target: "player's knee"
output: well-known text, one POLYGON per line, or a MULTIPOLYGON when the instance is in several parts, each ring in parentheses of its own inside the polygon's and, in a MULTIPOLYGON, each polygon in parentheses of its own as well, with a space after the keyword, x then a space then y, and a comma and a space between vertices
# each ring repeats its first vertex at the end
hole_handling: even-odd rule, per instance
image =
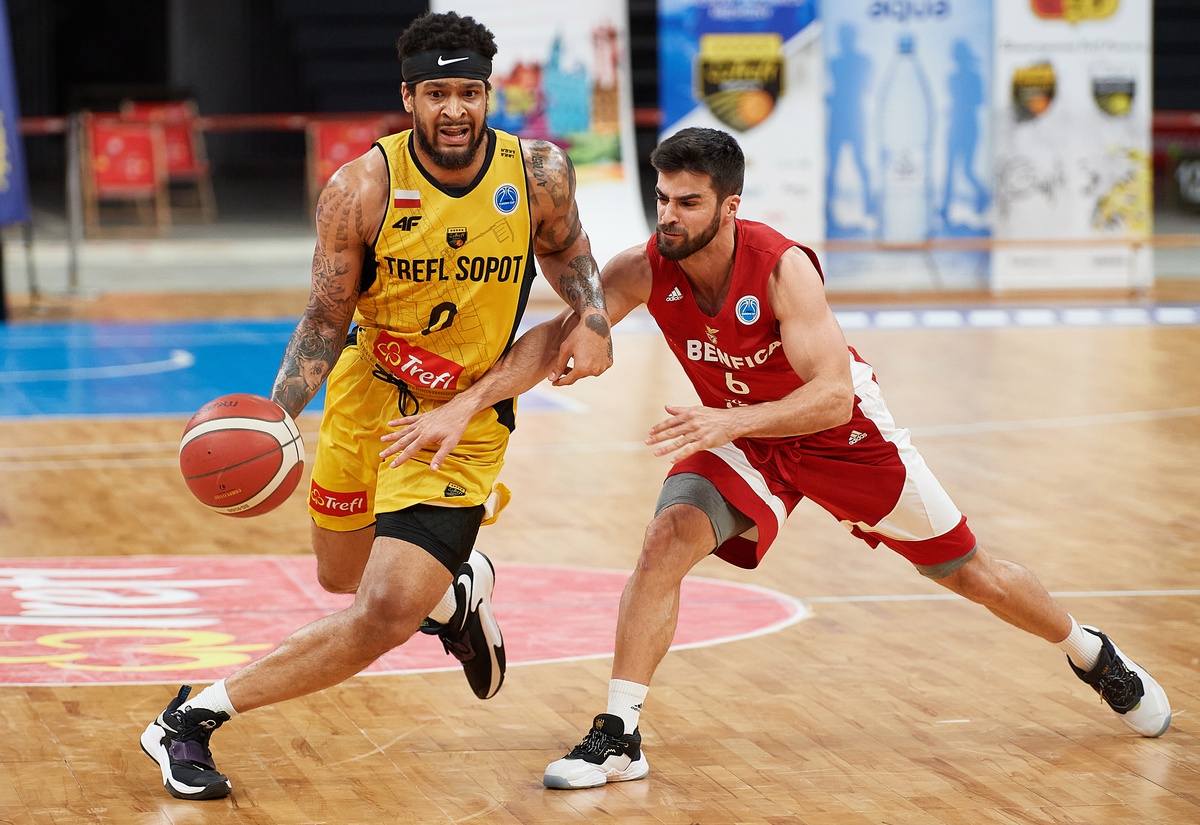
POLYGON ((713 539, 711 524, 704 512, 690 505, 679 504, 666 508, 651 521, 646 530, 638 568, 644 572, 668 573, 682 577, 696 561, 712 550, 713 539))
POLYGON ((318 563, 317 580, 319 585, 327 592, 337 594, 352 594, 356 592, 361 580, 361 570, 348 570, 341 566, 318 563))
POLYGON ((350 619, 347 642, 354 644, 357 649, 378 656, 406 642, 416 631, 423 617, 415 613, 405 605, 407 600, 387 597, 379 598, 364 597, 360 594, 347 614, 350 619))
POLYGON ((1004 602, 1006 591, 1001 563, 980 552, 947 576, 935 579, 938 583, 973 602, 987 606, 994 606, 1004 602))
POLYGON ((312 546, 317 562, 317 581, 322 588, 330 593, 347 594, 356 592, 371 551, 374 534, 373 526, 350 532, 341 532, 325 529, 313 524, 311 531, 312 546))

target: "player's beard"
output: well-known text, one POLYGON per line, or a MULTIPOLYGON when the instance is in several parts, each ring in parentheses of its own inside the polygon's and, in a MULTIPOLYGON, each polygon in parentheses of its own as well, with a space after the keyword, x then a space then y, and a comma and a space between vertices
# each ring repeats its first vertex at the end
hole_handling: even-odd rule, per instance
MULTIPOLYGON (((694 236, 685 232, 682 237, 672 235, 668 236, 663 234, 665 224, 659 223, 656 227, 656 236, 658 252, 663 258, 674 261, 678 261, 688 257, 706 246, 716 235, 720 227, 721 219, 718 207, 710 224, 694 236)), ((674 226, 668 228, 677 231, 681 228, 674 226)))
MULTIPOLYGON (((465 146, 443 149, 437 147, 431 130, 417 117, 413 119, 416 142, 419 148, 432 158, 436 165, 447 170, 459 170, 468 167, 476 158, 487 132, 486 114, 479 129, 465 146)), ((463 123, 445 124, 452 126, 465 126, 472 130, 474 126, 470 120, 463 123)))

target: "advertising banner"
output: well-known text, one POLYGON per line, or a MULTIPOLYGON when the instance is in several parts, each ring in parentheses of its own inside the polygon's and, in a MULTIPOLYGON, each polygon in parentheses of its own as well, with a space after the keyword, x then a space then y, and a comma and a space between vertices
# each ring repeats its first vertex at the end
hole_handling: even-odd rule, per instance
POLYGON ((659 0, 659 97, 663 115, 662 139, 686 127, 716 127, 736 136, 748 160, 740 217, 766 222, 795 240, 816 244, 823 236, 822 194, 824 113, 820 95, 821 53, 816 0, 756 0, 750 3, 727 0, 659 0))
POLYGON ((24 158, 22 137, 19 130, 20 116, 12 51, 8 28, 8 16, 6 0, 0 0, 0 226, 16 223, 28 223, 30 219, 28 184, 24 158))
POLYGON ((1005 241, 1044 240, 1041 244, 999 246, 993 260, 994 288, 1128 287, 1148 285, 1153 278, 1151 249, 1123 242, 1147 237, 1152 229, 1151 122, 1151 3, 1134 0, 1016 0, 996 4, 997 45, 993 100, 996 129, 996 237, 1005 241))
POLYGON ((845 0, 823 4, 825 100, 827 105, 825 219, 828 240, 846 242, 827 256, 829 285, 851 288, 892 290, 947 288, 981 288, 987 285, 989 258, 984 240, 991 234, 992 181, 989 96, 993 29, 990 3, 954 3, 943 0, 898 3, 869 0, 845 0), (853 251, 854 242, 914 245, 936 239, 972 239, 954 250, 853 251))
POLYGON ((494 33, 499 50, 493 62, 489 125, 527 138, 548 140, 566 149, 578 174, 577 202, 598 263, 603 266, 612 255, 649 237, 639 185, 630 88, 627 0, 593 0, 566 8, 560 0, 523 0, 519 3, 499 4, 485 0, 433 0, 431 10, 472 16, 494 33))

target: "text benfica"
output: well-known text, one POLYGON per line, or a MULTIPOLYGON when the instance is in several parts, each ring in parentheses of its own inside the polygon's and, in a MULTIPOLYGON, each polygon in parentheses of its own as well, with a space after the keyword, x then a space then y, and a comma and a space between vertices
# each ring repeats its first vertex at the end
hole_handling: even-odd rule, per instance
POLYGON ((731 356, 709 342, 690 339, 686 343, 687 358, 692 361, 701 361, 719 363, 729 369, 738 370, 762 365, 783 343, 779 341, 773 341, 767 346, 748 356, 731 356))
POLYGON ((447 281, 451 280, 481 282, 519 283, 522 273, 523 255, 511 256, 459 256, 450 268, 442 258, 413 260, 383 257, 389 275, 405 280, 416 282, 447 281))

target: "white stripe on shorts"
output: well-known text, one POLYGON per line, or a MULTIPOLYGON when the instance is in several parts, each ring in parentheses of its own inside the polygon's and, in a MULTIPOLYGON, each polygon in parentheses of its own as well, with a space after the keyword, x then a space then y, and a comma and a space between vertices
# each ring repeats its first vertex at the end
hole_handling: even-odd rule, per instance
POLYGON ((856 393, 860 400, 859 407, 865 416, 874 422, 885 439, 896 446, 906 473, 905 482, 900 496, 891 512, 875 525, 845 521, 840 522, 849 529, 857 527, 864 532, 877 534, 904 541, 918 541, 938 537, 955 528, 961 521, 962 515, 911 442, 908 429, 897 427, 877 383, 873 380, 871 367, 855 361, 852 365, 856 393))
MULTIPOLYGON (((784 502, 772 493, 761 473, 751 465, 744 453, 731 442, 707 450, 712 454, 723 461, 747 483, 753 493, 769 507, 777 520, 777 530, 781 529, 788 515, 784 502)), ((755 526, 742 535, 747 539, 753 541, 758 541, 758 528, 755 526)))

